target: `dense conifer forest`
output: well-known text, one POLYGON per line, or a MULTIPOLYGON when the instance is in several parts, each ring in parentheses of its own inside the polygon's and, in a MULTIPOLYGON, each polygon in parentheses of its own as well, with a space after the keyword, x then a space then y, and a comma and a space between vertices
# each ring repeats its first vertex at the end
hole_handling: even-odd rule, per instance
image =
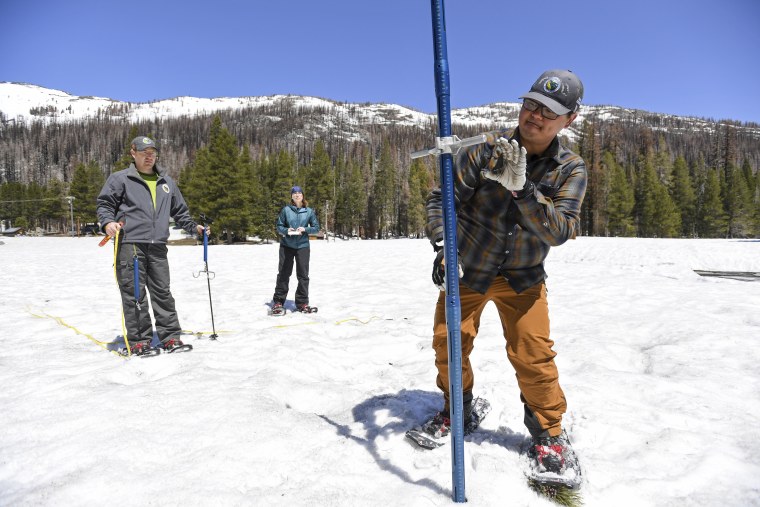
MULTIPOLYGON (((434 145, 435 123, 415 127, 396 123, 360 123, 323 107, 297 107, 285 101, 273 105, 224 111, 215 115, 193 116, 130 123, 119 119, 119 111, 108 111, 84 122, 13 122, 0 117, 0 219, 31 234, 64 233, 71 230, 71 216, 79 228, 96 221, 95 198, 108 175, 129 165, 128 142, 137 135, 151 135, 161 145, 159 164, 178 181, 194 216, 203 213, 215 219, 215 228, 227 242, 253 237, 274 239, 274 223, 279 209, 288 201, 290 186, 300 184, 326 232, 369 239, 423 235, 425 198, 438 179, 435 158, 410 160, 409 153, 434 145)), ((760 237, 760 125, 734 122, 690 119, 637 111, 610 119, 598 105, 572 126, 574 134, 566 143, 585 158, 590 180, 582 212, 582 234, 598 236, 681 237, 760 237)), ((463 138, 500 127, 496 122, 466 126, 454 124, 454 133, 463 138)))

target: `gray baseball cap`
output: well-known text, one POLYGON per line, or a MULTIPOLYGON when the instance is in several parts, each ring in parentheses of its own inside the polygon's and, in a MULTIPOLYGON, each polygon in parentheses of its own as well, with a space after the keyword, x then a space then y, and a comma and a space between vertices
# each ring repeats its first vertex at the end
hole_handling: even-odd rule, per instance
POLYGON ((144 136, 140 136, 133 139, 131 143, 132 147, 137 151, 143 151, 149 148, 152 148, 158 151, 158 148, 155 142, 151 139, 144 136))
POLYGON ((535 100, 547 106, 556 113, 561 115, 578 111, 583 97, 583 85, 579 78, 571 71, 567 70, 550 70, 543 73, 535 82, 528 93, 521 96, 522 99, 527 98, 535 100))

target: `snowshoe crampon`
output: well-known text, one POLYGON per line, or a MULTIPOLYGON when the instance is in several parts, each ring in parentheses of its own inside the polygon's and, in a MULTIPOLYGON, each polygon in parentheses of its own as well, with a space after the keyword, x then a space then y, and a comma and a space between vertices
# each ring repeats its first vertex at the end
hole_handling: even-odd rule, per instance
MULTIPOLYGON (((449 418, 438 412, 433 418, 421 425, 409 430, 405 434, 407 438, 418 446, 425 449, 433 449, 445 445, 449 440, 450 429, 451 425, 449 418)), ((485 398, 477 398, 472 401, 471 417, 464 424, 464 436, 468 435, 477 429, 481 422, 490 411, 490 404, 485 398)))

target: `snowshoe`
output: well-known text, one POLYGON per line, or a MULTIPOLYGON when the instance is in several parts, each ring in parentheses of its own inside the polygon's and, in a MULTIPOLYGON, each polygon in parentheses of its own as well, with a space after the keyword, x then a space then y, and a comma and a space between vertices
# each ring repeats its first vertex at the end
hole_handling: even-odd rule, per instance
POLYGON ((527 443, 527 447, 524 451, 529 463, 529 467, 526 473, 530 488, 562 505, 580 505, 580 496, 578 492, 582 482, 582 473, 577 456, 573 450, 565 430, 558 436, 545 438, 534 438, 527 443))
POLYGON ((123 356, 127 356, 131 355, 143 357, 149 357, 158 355, 162 352, 159 348, 152 347, 150 341, 143 341, 130 345, 130 351, 125 348, 119 350, 119 354, 123 356))
MULTIPOLYGON (((406 432, 406 437, 420 447, 426 449, 434 449, 444 445, 449 441, 448 437, 451 429, 451 422, 448 414, 438 412, 435 416, 420 426, 411 429, 406 432)), ((463 435, 468 435, 477 429, 481 422, 490 411, 490 404, 485 398, 477 398, 472 401, 470 414, 469 418, 465 417, 463 435)))
POLYGON ((184 352, 192 350, 193 346, 189 344, 185 344, 178 338, 171 338, 162 344, 165 351, 169 353, 173 353, 184 352))
POLYGON ((282 303, 276 302, 272 304, 269 315, 274 316, 280 316, 285 315, 286 311, 282 303))
POLYGON ((319 310, 318 309, 317 307, 312 307, 306 304, 301 304, 296 306, 296 308, 298 312, 305 313, 315 313, 319 310))

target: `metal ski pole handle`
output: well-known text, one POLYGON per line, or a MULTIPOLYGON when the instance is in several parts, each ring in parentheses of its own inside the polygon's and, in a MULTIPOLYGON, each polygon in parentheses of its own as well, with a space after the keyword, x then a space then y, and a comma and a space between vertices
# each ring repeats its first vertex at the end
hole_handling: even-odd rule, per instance
POLYGON ((487 139, 486 134, 480 134, 469 138, 461 139, 457 136, 453 135, 446 137, 436 137, 436 147, 428 149, 416 151, 411 154, 411 158, 414 159, 430 155, 437 156, 446 153, 456 155, 461 148, 484 143, 487 139))
POLYGON ((412 154, 413 158, 429 155, 439 155, 443 219, 444 224, 445 292, 449 378, 449 389, 451 425, 451 439, 453 500, 458 503, 466 502, 464 468, 464 438, 461 335, 461 315, 459 291, 456 212, 454 190, 452 153, 456 153, 461 147, 486 142, 485 134, 462 140, 451 134, 450 96, 444 7, 443 0, 431 0, 431 9, 433 34, 435 79, 438 119, 438 135, 435 148, 419 151, 412 154))
POLYGON ((192 275, 196 278, 200 277, 201 273, 206 273, 207 282, 212 326, 212 335, 208 338, 211 340, 217 340, 218 336, 215 330, 215 325, 210 284, 210 280, 215 277, 215 273, 208 270, 208 231, 204 228, 212 223, 212 220, 202 214, 200 216, 200 223, 204 226, 203 237, 203 245, 204 251, 203 255, 204 263, 204 270, 192 275))

